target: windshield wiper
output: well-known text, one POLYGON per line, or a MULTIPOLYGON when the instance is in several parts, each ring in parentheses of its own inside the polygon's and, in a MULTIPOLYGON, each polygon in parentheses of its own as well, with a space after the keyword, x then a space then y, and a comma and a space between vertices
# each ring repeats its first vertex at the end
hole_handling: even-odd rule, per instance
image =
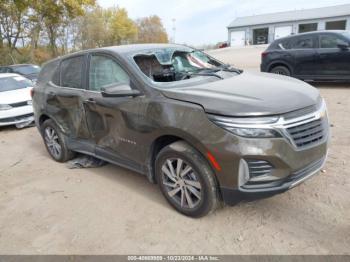
POLYGON ((223 78, 224 80, 224 78, 217 74, 211 72, 205 73, 198 73, 192 72, 194 73, 184 73, 184 78, 183 76, 181 80, 185 79, 186 77, 190 77, 194 75, 199 76, 213 76, 218 78, 222 80, 223 78))
POLYGON ((230 68, 230 65, 222 65, 222 66, 210 68, 201 68, 197 70, 199 72, 204 71, 208 71, 206 72, 210 73, 222 71, 230 72, 240 74, 242 73, 242 70, 236 69, 234 68, 230 68))

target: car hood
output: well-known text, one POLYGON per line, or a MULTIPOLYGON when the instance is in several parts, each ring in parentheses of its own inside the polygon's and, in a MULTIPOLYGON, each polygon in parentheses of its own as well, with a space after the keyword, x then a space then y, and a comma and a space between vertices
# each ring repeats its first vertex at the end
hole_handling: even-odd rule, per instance
POLYGON ((30 94, 31 87, 27 87, 29 88, 24 88, 8 91, 0 92, 0 104, 11 104, 26 101, 32 100, 30 94))
POLYGON ((319 96, 318 90, 306 83, 296 79, 279 75, 263 73, 245 73, 222 80, 194 86, 168 89, 162 91, 163 95, 169 98, 184 101, 195 103, 203 106, 206 112, 215 114, 231 116, 272 115, 281 114, 293 111, 313 105, 317 103, 319 96))

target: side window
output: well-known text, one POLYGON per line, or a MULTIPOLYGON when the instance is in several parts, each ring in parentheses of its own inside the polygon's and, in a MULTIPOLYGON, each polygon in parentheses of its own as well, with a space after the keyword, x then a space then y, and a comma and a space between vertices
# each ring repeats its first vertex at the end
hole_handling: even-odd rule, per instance
POLYGON ((323 48, 337 48, 339 42, 343 42, 345 41, 335 35, 321 35, 320 40, 320 47, 323 48))
POLYGON ((109 86, 121 84, 130 84, 130 79, 128 75, 119 65, 115 60, 106 56, 102 55, 92 55, 90 60, 89 79, 89 89, 95 91, 99 91, 103 88, 109 86))
POLYGON ((310 49, 315 48, 315 38, 311 36, 306 36, 304 37, 299 37, 295 40, 293 45, 293 49, 310 49))
POLYGON ((61 79, 61 86, 74 88, 81 89, 82 89, 82 79, 83 63, 84 57, 82 56, 77 56, 75 57, 69 58, 62 61, 61 66, 61 75, 60 73, 61 79))
POLYGON ((287 49, 291 49, 291 43, 289 39, 288 39, 281 41, 277 43, 277 45, 278 49, 287 50, 287 49))
POLYGON ((41 70, 38 77, 37 83, 40 84, 49 82, 51 80, 54 84, 59 86, 59 77, 58 80, 54 81, 53 73, 59 68, 59 62, 58 60, 54 60, 56 61, 49 62, 44 65, 41 70))

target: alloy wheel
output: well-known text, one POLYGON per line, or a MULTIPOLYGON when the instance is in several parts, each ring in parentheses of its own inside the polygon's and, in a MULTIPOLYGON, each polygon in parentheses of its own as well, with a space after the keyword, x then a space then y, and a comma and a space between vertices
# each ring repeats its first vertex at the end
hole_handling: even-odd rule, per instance
POLYGON ((275 74, 282 75, 286 75, 286 73, 285 72, 281 70, 277 70, 276 72, 275 70, 275 74))
POLYGON ((202 197, 202 187, 197 175, 192 166, 185 161, 179 158, 171 158, 166 160, 162 166, 161 170, 162 176, 162 182, 164 186, 169 197, 175 202, 182 208, 187 208, 192 209, 197 207, 201 201, 202 197))
POLYGON ((62 147, 61 147, 58 135, 54 129, 51 127, 49 126, 45 128, 44 135, 45 142, 49 151, 54 158, 59 159, 62 153, 62 147))

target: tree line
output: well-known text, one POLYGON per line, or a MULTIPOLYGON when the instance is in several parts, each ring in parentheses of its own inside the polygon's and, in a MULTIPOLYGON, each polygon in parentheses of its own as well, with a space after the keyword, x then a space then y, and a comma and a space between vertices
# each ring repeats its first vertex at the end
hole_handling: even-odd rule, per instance
POLYGON ((118 7, 106 8, 102 8, 93 0, 0 0, 0 64, 31 63, 40 64, 52 58, 72 52, 85 49, 116 45, 136 43, 166 43, 170 40, 160 18, 155 15, 134 20, 129 17, 126 9, 118 7))

